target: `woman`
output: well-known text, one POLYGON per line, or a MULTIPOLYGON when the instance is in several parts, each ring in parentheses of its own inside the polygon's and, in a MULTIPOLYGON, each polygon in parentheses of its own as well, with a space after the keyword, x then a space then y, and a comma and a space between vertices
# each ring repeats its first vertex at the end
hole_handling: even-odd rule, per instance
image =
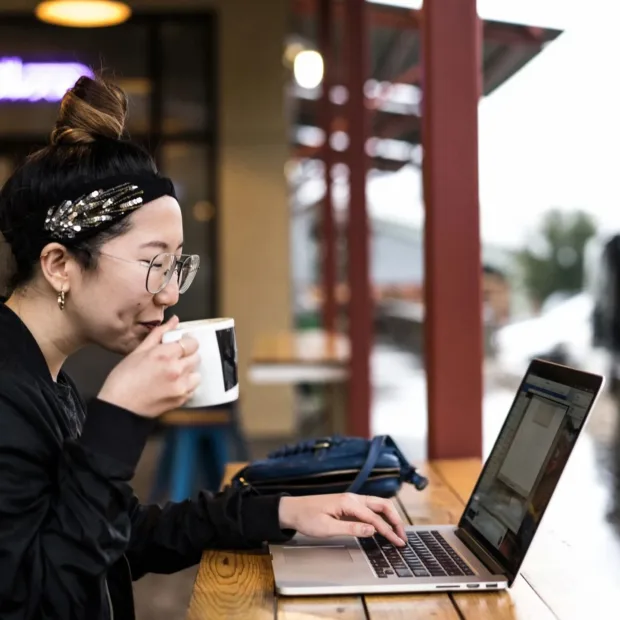
POLYGON ((83 77, 64 97, 50 145, 28 158, 0 190, 0 231, 11 248, 15 260, 9 299, 0 308, 0 616, 3 620, 44 618, 121 620, 134 617, 131 582, 148 572, 171 573, 197 563, 204 549, 253 547, 268 541, 285 541, 296 531, 313 536, 383 534, 399 545, 404 534, 401 522, 390 502, 376 498, 342 495, 314 497, 259 497, 248 490, 199 495, 196 500, 161 507, 140 505, 129 484, 155 417, 184 404, 198 384, 196 341, 187 337, 179 343, 162 344, 162 333, 178 325, 176 317, 163 324, 164 311, 177 303, 179 294, 187 290, 198 266, 197 257, 181 255, 183 244, 181 212, 170 181, 159 176, 149 155, 122 137, 127 106, 125 94, 113 85, 83 77), (109 375, 97 398, 85 405, 72 382, 61 369, 67 357, 89 343, 126 356, 109 375))

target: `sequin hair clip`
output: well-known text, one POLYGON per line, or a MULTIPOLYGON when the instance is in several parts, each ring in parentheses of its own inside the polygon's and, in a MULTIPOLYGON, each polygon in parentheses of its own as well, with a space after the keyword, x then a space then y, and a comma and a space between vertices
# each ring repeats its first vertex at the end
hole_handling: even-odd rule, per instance
POLYGON ((59 204, 51 207, 47 213, 44 226, 45 231, 53 238, 59 240, 71 240, 81 233, 97 228, 103 223, 119 219, 142 206, 144 199, 144 190, 129 181, 108 189, 97 189, 85 194, 74 200, 66 200, 59 204))

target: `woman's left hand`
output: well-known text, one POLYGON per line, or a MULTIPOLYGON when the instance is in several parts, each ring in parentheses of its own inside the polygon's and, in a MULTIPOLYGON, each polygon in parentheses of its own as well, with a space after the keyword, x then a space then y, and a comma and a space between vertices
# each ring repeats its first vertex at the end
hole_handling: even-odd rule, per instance
POLYGON ((302 534, 313 537, 328 537, 346 535, 361 537, 371 536, 376 533, 381 534, 397 546, 403 546, 407 540, 402 520, 391 501, 376 497, 346 493, 338 494, 294 497, 286 496, 281 498, 279 508, 280 528, 285 529, 293 529, 302 534))

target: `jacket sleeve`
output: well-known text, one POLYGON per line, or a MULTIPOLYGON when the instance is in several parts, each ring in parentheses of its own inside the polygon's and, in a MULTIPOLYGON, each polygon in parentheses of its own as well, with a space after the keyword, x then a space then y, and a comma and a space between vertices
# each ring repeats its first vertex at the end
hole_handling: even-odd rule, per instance
POLYGON ((296 533, 291 530, 281 530, 279 524, 279 504, 281 495, 259 496, 249 489, 239 490, 229 488, 215 495, 202 490, 196 499, 177 503, 169 503, 162 507, 155 505, 140 505, 136 499, 132 513, 132 536, 127 555, 134 581, 149 572, 169 574, 197 564, 203 551, 207 549, 225 549, 258 548, 265 542, 286 542, 296 533))
POLYGON ((0 403, 0 618, 11 617, 18 610, 18 618, 55 617, 80 620, 89 616, 87 610, 101 603, 103 579, 107 570, 125 551, 129 542, 131 525, 129 512, 133 496, 128 482, 132 476, 150 428, 150 421, 97 399, 89 405, 87 417, 80 439, 62 442, 44 400, 37 402, 18 389, 3 385, 0 403))

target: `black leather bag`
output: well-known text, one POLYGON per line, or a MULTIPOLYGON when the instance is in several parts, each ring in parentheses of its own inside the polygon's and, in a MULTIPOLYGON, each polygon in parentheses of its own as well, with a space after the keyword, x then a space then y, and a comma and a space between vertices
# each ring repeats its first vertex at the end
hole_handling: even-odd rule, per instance
POLYGON ((382 435, 369 440, 364 438, 335 436, 304 441, 291 446, 285 446, 268 455, 266 459, 254 461, 236 474, 231 483, 234 487, 250 486, 260 494, 287 493, 291 495, 305 495, 348 492, 387 498, 396 495, 404 482, 410 483, 419 490, 423 490, 429 482, 407 460, 390 436, 382 435))

